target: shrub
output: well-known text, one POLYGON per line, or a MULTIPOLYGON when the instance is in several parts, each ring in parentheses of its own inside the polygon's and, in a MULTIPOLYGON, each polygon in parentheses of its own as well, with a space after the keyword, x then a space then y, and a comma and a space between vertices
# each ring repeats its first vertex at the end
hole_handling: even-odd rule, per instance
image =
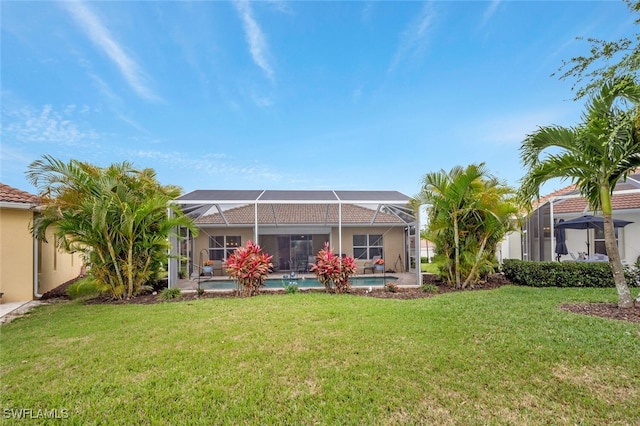
POLYGON ((198 287, 196 291, 197 291, 197 295, 201 297, 202 296, 205 294, 205 290, 203 288, 199 287, 198 287))
POLYGON ((102 293, 100 287, 96 281, 89 277, 84 278, 79 280, 70 285, 69 286, 66 291, 69 298, 73 300, 80 298, 89 298, 97 296, 102 293))
POLYGON ((297 283, 295 282, 284 282, 283 280, 283 287, 286 294, 294 294, 299 292, 299 287, 297 283))
POLYGON ((251 241, 247 241, 246 247, 239 247, 229 256, 225 262, 225 266, 228 274, 232 279, 235 279, 242 288, 242 294, 246 296, 258 295, 260 287, 264 285, 269 272, 273 266, 271 262, 272 256, 262 252, 262 250, 259 245, 255 244, 251 241))
POLYGON ((397 283, 393 282, 387 282, 389 283, 385 283, 384 287, 386 291, 394 293, 396 293, 398 290, 399 289, 397 283))
POLYGON ((166 301, 179 298, 181 297, 181 293, 180 289, 176 288, 166 288, 159 293, 158 297, 162 300, 166 301))
MULTIPOLYGON (((505 259, 502 268, 506 278, 517 284, 535 287, 593 287, 598 288, 615 287, 611 268, 608 262, 542 262, 524 261, 512 259, 505 259)), ((630 268, 625 268, 625 277, 631 286, 637 281, 630 268)))
POLYGON ((427 283, 423 283, 420 288, 423 292, 428 293, 437 293, 439 290, 438 286, 434 285, 436 284, 427 283))
POLYGON ((357 267, 353 257, 345 256, 340 257, 334 254, 326 242, 324 248, 317 253, 316 258, 316 263, 311 265, 311 270, 315 275, 319 282, 323 284, 328 293, 348 293, 351 289, 349 277, 355 273, 357 267))

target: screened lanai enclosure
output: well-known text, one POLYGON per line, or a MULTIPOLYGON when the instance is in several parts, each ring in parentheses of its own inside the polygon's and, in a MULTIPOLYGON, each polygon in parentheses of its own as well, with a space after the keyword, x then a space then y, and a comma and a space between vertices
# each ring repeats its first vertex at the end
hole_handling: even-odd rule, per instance
POLYGON ((173 255, 169 265, 170 286, 179 278, 192 277, 202 274, 205 262, 213 263, 213 274, 224 275, 222 263, 237 247, 244 246, 248 240, 256 242, 272 257, 273 272, 309 272, 309 265, 315 262, 315 256, 327 241, 335 253, 355 257, 359 273, 366 273, 364 266, 374 258, 383 258, 385 271, 419 273, 419 222, 409 203, 410 197, 396 191, 337 191, 327 190, 305 191, 265 190, 195 190, 173 201, 181 206, 184 212, 192 217, 200 232, 195 237, 186 229, 180 229, 181 240, 173 240, 173 255))
MULTIPOLYGON (((560 194, 543 201, 527 218, 523 224, 521 238, 521 251, 523 260, 540 261, 604 260, 608 257, 605 245, 604 229, 601 224, 601 215, 594 215, 576 189, 567 188, 560 194), (589 224, 575 222, 589 218, 589 224)), ((627 189, 630 185, 626 183, 618 185, 624 189, 618 189, 613 193, 612 200, 615 237, 621 259, 626 263, 635 263, 640 253, 639 235, 640 227, 640 191, 634 188, 627 189)))

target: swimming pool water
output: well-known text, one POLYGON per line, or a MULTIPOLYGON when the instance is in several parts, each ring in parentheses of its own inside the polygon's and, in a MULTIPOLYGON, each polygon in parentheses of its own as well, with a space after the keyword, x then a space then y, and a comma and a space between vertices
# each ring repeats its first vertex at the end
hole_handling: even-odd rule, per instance
MULTIPOLYGON (((267 279, 264 288, 271 289, 282 289, 286 284, 293 283, 297 284, 301 288, 324 288, 324 285, 320 283, 314 278, 295 277, 295 278, 287 277, 289 278, 271 278, 267 279)), ((370 286, 375 287, 382 287, 385 283, 397 281, 397 277, 392 276, 386 276, 382 277, 354 277, 350 279, 351 286, 356 287, 370 286)), ((200 287, 205 290, 211 290, 236 289, 235 281, 229 280, 204 280, 200 282, 200 287)))

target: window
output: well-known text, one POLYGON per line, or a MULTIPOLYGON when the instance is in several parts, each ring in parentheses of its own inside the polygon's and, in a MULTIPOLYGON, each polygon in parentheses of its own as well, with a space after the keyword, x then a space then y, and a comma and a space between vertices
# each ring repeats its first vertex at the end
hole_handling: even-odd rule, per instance
POLYGON ((362 235, 353 235, 353 250, 355 259, 370 260, 375 256, 383 257, 383 238, 382 234, 362 234, 362 235))
MULTIPOLYGON (((596 228, 594 230, 594 253, 607 254, 605 243, 604 230, 596 228)), ((619 228, 615 228, 615 233, 616 243, 619 247, 619 228)))
POLYGON ((209 241, 209 260, 223 260, 233 253, 236 248, 240 247, 241 243, 241 236, 210 236, 209 241))

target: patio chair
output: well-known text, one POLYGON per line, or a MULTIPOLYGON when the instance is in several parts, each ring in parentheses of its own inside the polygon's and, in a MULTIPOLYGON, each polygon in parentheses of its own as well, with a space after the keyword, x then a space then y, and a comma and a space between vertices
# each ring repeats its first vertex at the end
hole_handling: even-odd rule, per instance
POLYGON ((220 276, 224 275, 223 270, 223 262, 220 260, 214 260, 213 268, 212 272, 212 276, 215 276, 216 272, 216 271, 220 271, 220 276))
POLYGON ((382 258, 379 256, 374 256, 372 260, 365 262, 363 268, 363 274, 366 274, 367 270, 371 270, 372 275, 376 270, 376 266, 375 262, 376 260, 382 258))

